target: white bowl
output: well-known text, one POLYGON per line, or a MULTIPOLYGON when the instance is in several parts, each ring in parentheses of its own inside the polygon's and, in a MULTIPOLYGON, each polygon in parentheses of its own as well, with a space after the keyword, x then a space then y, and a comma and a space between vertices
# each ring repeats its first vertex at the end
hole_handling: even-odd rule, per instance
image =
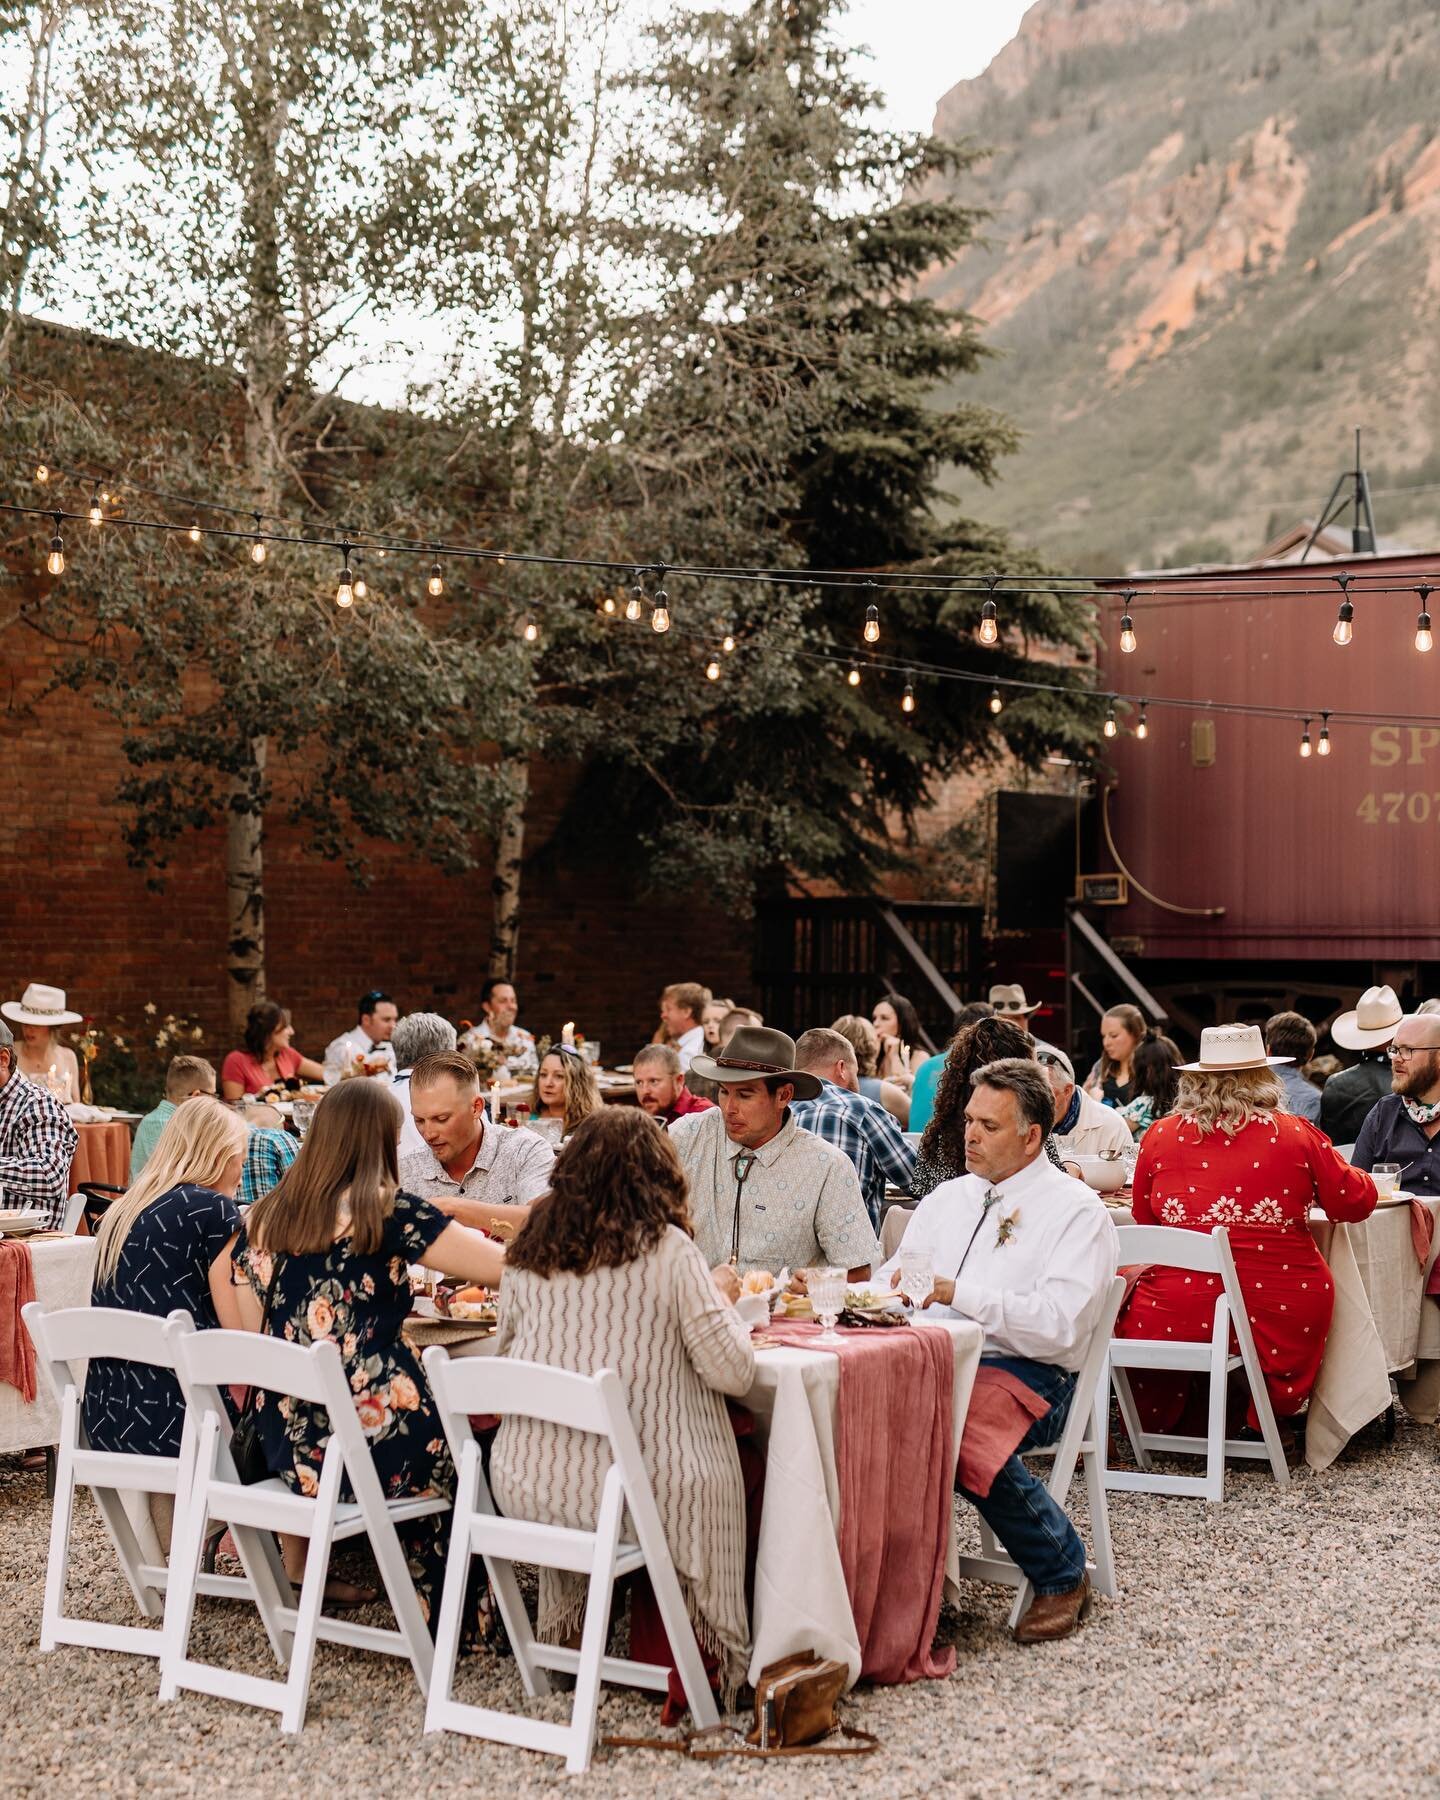
POLYGON ((1102 1193, 1116 1192, 1125 1185, 1126 1166, 1124 1158, 1109 1159, 1097 1156, 1072 1156, 1065 1158, 1080 1167, 1082 1179, 1095 1190, 1102 1193))

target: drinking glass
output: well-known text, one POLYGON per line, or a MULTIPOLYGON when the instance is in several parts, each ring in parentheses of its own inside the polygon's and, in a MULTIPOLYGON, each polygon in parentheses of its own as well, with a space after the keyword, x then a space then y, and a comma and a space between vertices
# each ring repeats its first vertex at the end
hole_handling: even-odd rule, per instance
POLYGON ((312 1122, 317 1102, 309 1099, 297 1098, 292 1102, 292 1119, 298 1136, 303 1140, 312 1122))
POLYGON ((902 1245, 900 1252, 900 1291, 911 1303, 917 1312, 934 1289, 934 1255, 927 1249, 920 1248, 908 1249, 902 1245))
POLYGON ((581 1053, 584 1060, 596 1068, 600 1066, 600 1043, 595 1040, 587 1040, 581 1047, 581 1053))
POLYGON ((837 1344, 842 1341, 835 1329, 836 1320, 844 1307, 846 1271, 836 1268, 825 1267, 811 1270, 808 1275, 807 1286, 813 1310, 823 1329, 815 1342, 822 1344, 837 1344))
POLYGON ((1380 1197, 1385 1198, 1394 1194, 1398 1188, 1403 1165, 1393 1162, 1379 1162, 1372 1166, 1371 1173, 1380 1197))

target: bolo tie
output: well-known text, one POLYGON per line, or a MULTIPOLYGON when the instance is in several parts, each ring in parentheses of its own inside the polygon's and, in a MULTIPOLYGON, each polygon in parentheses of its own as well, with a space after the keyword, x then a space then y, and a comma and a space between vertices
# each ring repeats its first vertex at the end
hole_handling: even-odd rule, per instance
POLYGON ((734 1216, 733 1220, 731 1266, 738 1269, 740 1240, 740 1211, 745 1183, 757 1160, 753 1152, 741 1150, 734 1159, 735 1187, 734 1216))

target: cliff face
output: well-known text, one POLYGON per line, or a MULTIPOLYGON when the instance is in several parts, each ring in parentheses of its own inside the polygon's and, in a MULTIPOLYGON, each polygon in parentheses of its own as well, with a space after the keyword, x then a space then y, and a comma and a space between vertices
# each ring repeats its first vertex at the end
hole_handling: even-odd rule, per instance
POLYGON ((930 292, 979 316, 998 356, 969 392, 1009 410, 1028 435, 995 494, 959 496, 1078 569, 1256 552, 1274 527, 1317 510, 1350 452, 1349 428, 1364 424, 1380 531, 1426 547, 1440 538, 1440 13, 1428 0, 1036 0, 1017 34, 981 76, 946 93, 936 112, 938 134, 975 139, 993 152, 963 191, 993 210, 988 243, 929 277, 930 292))

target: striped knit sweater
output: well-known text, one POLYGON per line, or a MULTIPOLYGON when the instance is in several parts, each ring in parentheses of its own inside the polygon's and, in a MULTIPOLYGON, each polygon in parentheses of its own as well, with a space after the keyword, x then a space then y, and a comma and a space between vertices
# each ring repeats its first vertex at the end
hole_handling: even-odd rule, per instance
MULTIPOLYGON (((735 1443, 721 1395, 744 1396, 754 1381, 754 1355, 748 1332, 715 1288, 700 1250, 674 1226, 647 1255, 622 1266, 545 1277, 508 1268, 500 1292, 498 1353, 586 1374, 608 1367, 623 1383, 675 1568, 699 1642, 721 1662, 723 1686, 730 1693, 744 1679, 749 1637, 744 1598, 745 1544, 744 1492, 735 1443)), ((491 1458, 491 1487, 501 1512, 576 1528, 594 1527, 609 1459, 601 1439, 541 1421, 507 1418, 501 1424, 491 1458)), ((543 1639, 562 1641, 584 1616, 584 1578, 542 1569, 538 1627, 543 1639)))

